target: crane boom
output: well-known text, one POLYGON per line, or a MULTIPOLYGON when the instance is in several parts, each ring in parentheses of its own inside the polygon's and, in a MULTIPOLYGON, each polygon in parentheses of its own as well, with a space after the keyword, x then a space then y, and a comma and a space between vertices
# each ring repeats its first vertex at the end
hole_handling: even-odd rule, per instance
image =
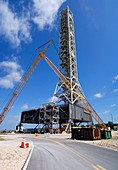
POLYGON ((71 88, 71 84, 66 78, 58 69, 45 55, 43 56, 46 61, 48 64, 59 78, 67 88, 70 92, 71 91, 75 98, 77 98, 78 101, 91 116, 101 125, 101 127, 105 129, 106 127, 106 126, 102 120, 96 112, 89 103, 84 96, 81 91, 78 91, 73 85, 72 91, 71 88))
POLYGON ((18 97, 26 83, 29 79, 31 75, 38 65, 45 53, 47 51, 51 44, 53 40, 52 38, 47 44, 46 48, 44 48, 42 52, 39 53, 39 54, 35 59, 27 71, 21 79, 17 86, 16 87, 16 88, 13 93, 10 99, 6 105, 3 109, 2 113, 0 115, 0 125, 4 119, 11 108, 15 101, 18 97))
POLYGON ((15 90, 12 95, 12 96, 4 108, 1 114, 0 115, 0 124, 1 124, 8 112, 11 108, 17 98, 21 92, 26 83, 29 79, 31 75, 35 69, 38 65, 42 58, 44 58, 47 63, 59 78, 62 82, 67 88, 74 96, 77 99, 81 106, 85 107, 84 108, 105 130, 106 126, 102 120, 99 116, 86 99, 82 93, 81 90, 77 90, 74 85, 72 89, 71 86, 71 84, 66 78, 52 62, 52 61, 48 59, 45 55, 45 53, 48 49, 53 40, 53 39, 49 41, 47 47, 41 52, 39 54, 33 62, 26 73, 24 75, 18 84, 15 90))

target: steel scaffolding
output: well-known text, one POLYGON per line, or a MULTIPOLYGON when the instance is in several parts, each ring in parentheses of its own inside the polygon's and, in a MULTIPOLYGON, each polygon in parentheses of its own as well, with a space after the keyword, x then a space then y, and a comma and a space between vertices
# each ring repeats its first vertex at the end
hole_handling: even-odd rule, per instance
POLYGON ((60 16, 60 43, 59 54, 60 66, 60 70, 66 77, 70 82, 71 84, 71 92, 67 90, 67 89, 64 84, 60 81, 58 83, 55 90, 54 95, 60 99, 60 101, 64 101, 64 103, 69 103, 73 104, 77 103, 77 100, 72 93, 73 89, 73 87, 77 90, 82 92, 83 95, 83 93, 82 89, 78 80, 77 66, 76 55, 75 39, 74 32, 74 26, 73 15, 69 8, 68 6, 65 10, 61 11, 60 16))
POLYGON ((60 16, 60 41, 59 56, 60 66, 60 70, 66 77, 70 83, 71 85, 70 90, 68 90, 61 80, 57 83, 54 93, 54 97, 55 95, 59 100, 57 101, 62 103, 63 102, 66 106, 68 103, 69 111, 69 117, 68 121, 70 125, 70 122, 82 122, 80 121, 87 122, 92 122, 92 118, 90 114, 85 113, 84 108, 82 108, 83 116, 79 116, 81 115, 81 112, 79 110, 81 110, 81 102, 78 102, 78 95, 76 95, 77 91, 80 93, 85 97, 85 96, 82 90, 80 83, 78 79, 77 63, 76 56, 76 48, 75 41, 74 28, 74 24, 73 15, 68 6, 67 8, 61 11, 60 16), (77 105, 79 108, 77 113, 76 111, 77 105), (69 104, 73 105, 72 106, 72 107, 69 107, 69 104), (74 109, 72 109, 73 106, 74 109))
POLYGON ((39 120, 39 124, 43 124, 44 125, 43 128, 46 129, 51 129, 53 132, 53 128, 54 124, 57 125, 59 125, 59 106, 54 103, 46 103, 48 104, 44 104, 40 107, 39 120))

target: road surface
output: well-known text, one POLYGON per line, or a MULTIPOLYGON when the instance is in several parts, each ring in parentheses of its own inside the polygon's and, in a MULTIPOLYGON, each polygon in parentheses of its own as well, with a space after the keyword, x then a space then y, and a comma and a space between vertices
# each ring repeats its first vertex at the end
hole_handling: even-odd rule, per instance
POLYGON ((76 170, 117 170, 118 168, 118 151, 114 151, 112 150, 99 147, 84 143, 69 139, 48 138, 43 138, 40 137, 33 139, 32 137, 31 141, 32 140, 34 144, 34 149, 30 160, 27 169, 28 170, 76 170))

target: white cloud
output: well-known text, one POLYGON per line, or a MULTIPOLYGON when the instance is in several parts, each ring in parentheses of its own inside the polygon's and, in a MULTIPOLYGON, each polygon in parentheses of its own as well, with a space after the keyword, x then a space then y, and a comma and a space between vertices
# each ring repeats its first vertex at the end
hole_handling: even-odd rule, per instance
POLYGON ((110 112, 110 110, 107 110, 102 113, 105 114, 106 114, 110 112))
POLYGON ((26 110, 30 107, 26 104, 25 103, 22 107, 21 105, 21 109, 26 110))
POLYGON ((48 102, 52 102, 56 103, 59 99, 55 96, 54 96, 50 98, 49 98, 48 102))
POLYGON ((116 105, 117 104, 114 104, 110 105, 110 107, 115 107, 116 105))
POLYGON ((54 22, 57 16, 58 8, 59 10, 60 6, 67 0, 44 0, 46 1, 42 0, 31 0, 33 1, 33 5, 32 10, 33 8, 33 12, 34 16, 33 14, 32 18, 35 24, 37 24, 39 29, 42 30, 46 27, 48 26, 48 28, 52 28, 54 26, 54 22))
POLYGON ((60 7, 66 0, 42 0, 32 0, 32 1, 27 3, 27 7, 23 0, 22 1, 18 3, 22 5, 22 10, 17 13, 15 11, 14 13, 15 5, 13 10, 13 8, 10 8, 9 1, 0 0, 0 36, 6 39, 14 48, 19 47, 22 41, 26 43, 31 41, 32 40, 30 31, 31 31, 32 26, 33 22, 37 25, 38 25, 39 30, 44 30, 42 29, 49 28, 47 29, 53 28, 54 24, 54 22, 56 19, 58 11, 60 7))
POLYGON ((118 91, 118 89, 115 89, 111 92, 113 93, 117 93, 118 91))
POLYGON ((103 94, 99 93, 94 94, 94 97, 97 98, 102 98, 103 96, 103 94))
POLYGON ((118 75, 117 75, 113 78, 116 80, 118 80, 118 75))
POLYGON ((20 122, 20 118, 21 118, 20 114, 18 115, 8 115, 2 123, 1 125, 1 129, 5 130, 4 129, 10 130, 14 130, 15 129, 17 124, 20 122))
POLYGON ((18 15, 10 9, 8 2, 6 2, 2 0, 0 2, 0 36, 3 36, 6 40, 10 42, 13 47, 18 47, 20 45, 21 41, 22 41, 26 42, 31 41, 30 29, 30 25, 28 19, 28 15, 23 13, 22 11, 22 15, 21 13, 19 18, 18 15))
POLYGON ((11 90, 14 86, 14 84, 20 80, 23 74, 23 71, 20 65, 15 61, 2 61, 4 62, 0 62, 0 72, 2 73, 0 79, 0 87, 5 88, 11 88, 11 90), (2 76, 3 75, 5 76, 2 76))
POLYGON ((33 106, 32 109, 37 109, 37 107, 35 106, 33 106))
POLYGON ((113 80, 112 83, 115 83, 118 79, 118 75, 116 75, 113 80))

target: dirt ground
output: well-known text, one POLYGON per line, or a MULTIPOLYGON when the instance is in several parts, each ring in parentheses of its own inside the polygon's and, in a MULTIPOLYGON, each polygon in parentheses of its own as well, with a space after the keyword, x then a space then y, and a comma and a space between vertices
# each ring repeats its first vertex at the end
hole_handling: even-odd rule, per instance
MULTIPOLYGON (((0 170, 21 170, 23 167, 25 163, 33 145, 33 143, 29 140, 27 138, 28 136, 32 136, 33 137, 35 135, 21 134, 9 134, 1 135, 0 133, 0 170), (25 139, 25 141, 29 143, 29 148, 21 148, 20 146, 23 139, 25 139)), ((97 145, 101 147, 109 148, 110 149, 117 150, 118 152, 118 131, 112 131, 112 139, 102 140, 86 141, 82 141, 78 140, 77 142, 83 142, 88 143, 93 145, 97 145)), ((43 135, 39 135, 39 137, 57 138, 71 138, 71 136, 72 135, 63 133, 64 134, 56 134, 52 135, 48 134, 43 135)))
POLYGON ((30 148, 22 148, 20 147, 21 143, 24 138, 21 136, 17 135, 13 134, 15 135, 0 135, 0 170, 21 170, 24 165, 30 151, 32 146, 32 142, 26 139, 24 140, 30 144, 29 147, 30 148))
POLYGON ((102 147, 111 149, 116 150, 118 151, 118 131, 112 131, 112 137, 113 138, 109 139, 105 140, 107 139, 103 140, 89 141, 85 141, 87 142, 91 144, 92 144, 102 147))

